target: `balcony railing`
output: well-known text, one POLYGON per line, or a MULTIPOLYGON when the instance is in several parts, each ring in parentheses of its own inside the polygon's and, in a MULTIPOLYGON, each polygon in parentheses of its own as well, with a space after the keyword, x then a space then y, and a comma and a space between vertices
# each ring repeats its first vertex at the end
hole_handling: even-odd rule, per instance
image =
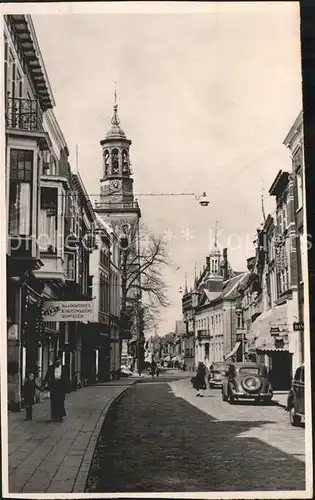
POLYGON ((138 203, 136 202, 124 202, 120 203, 110 202, 95 202, 95 208, 98 209, 125 209, 138 209, 139 207, 138 203))
POLYGON ((209 330, 198 330, 197 333, 197 338, 200 339, 210 339, 211 334, 209 330))
POLYGON ((26 131, 33 132, 43 131, 43 117, 41 108, 38 101, 34 100, 18 98, 7 97, 6 106, 6 127, 13 129, 22 130, 26 131))

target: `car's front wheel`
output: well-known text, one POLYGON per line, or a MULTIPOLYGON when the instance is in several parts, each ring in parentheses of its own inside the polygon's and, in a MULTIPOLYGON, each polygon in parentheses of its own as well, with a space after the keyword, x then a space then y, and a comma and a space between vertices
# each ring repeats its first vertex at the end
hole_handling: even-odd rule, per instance
POLYGON ((289 416, 290 422, 292 426, 299 426, 301 423, 301 416, 300 416, 296 414, 294 404, 289 411, 289 416))

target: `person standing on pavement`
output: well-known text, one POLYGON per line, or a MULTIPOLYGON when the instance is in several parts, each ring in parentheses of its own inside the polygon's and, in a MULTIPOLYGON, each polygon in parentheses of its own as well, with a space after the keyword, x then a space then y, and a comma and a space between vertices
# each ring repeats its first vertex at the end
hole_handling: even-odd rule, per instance
POLYGON ((51 411, 51 420, 61 422, 66 415, 65 404, 66 384, 64 371, 64 367, 61 362, 61 358, 58 356, 53 364, 49 366, 45 377, 43 381, 43 386, 48 385, 48 389, 50 393, 51 411))
POLYGON ((35 383, 34 373, 30 372, 29 374, 28 372, 27 378, 23 386, 22 393, 23 395, 26 412, 26 420, 32 420, 32 407, 34 403, 35 395, 35 391, 36 389, 41 390, 41 388, 37 386, 36 381, 35 383))
POLYGON ((155 374, 156 373, 157 365, 155 361, 153 360, 152 359, 151 366, 151 374, 153 378, 155 374))
POLYGON ((206 374, 206 369, 205 365, 201 362, 198 363, 198 364, 196 376, 193 379, 193 389, 194 387, 197 391, 196 397, 197 396, 202 397, 204 396, 203 392, 206 388, 205 378, 206 374))

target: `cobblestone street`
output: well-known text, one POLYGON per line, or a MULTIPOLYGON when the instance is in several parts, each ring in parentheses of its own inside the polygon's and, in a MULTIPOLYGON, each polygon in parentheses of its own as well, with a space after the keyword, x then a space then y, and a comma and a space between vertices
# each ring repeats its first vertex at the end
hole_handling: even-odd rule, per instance
POLYGON ((135 492, 216 491, 303 490, 305 486, 305 470, 304 429, 290 427, 287 413, 279 405, 264 406, 242 403, 235 405, 224 403, 218 390, 206 390, 204 398, 197 398, 188 378, 164 384, 162 380, 144 380, 129 389, 119 401, 111 408, 101 432, 93 459, 86 492, 135 492))

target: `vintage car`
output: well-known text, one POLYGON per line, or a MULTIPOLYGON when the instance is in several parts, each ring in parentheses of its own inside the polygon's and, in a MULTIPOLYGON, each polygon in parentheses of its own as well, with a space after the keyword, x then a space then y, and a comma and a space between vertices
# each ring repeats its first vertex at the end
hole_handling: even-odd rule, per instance
POLYGON ((229 367, 229 363, 225 362, 215 362, 210 366, 210 371, 208 377, 209 388, 220 388, 222 387, 222 383, 225 376, 225 374, 229 367))
POLYGON ((246 362, 246 363, 231 363, 222 384, 222 397, 223 401, 228 401, 232 404, 241 399, 251 399, 257 402, 262 402, 266 404, 270 403, 273 396, 272 386, 268 377, 268 369, 263 363, 246 362))
POLYGON ((290 421, 293 426, 298 426, 305 417, 305 400, 304 365, 301 365, 296 371, 292 382, 292 386, 290 391, 288 395, 287 406, 287 410, 289 414, 290 421))

